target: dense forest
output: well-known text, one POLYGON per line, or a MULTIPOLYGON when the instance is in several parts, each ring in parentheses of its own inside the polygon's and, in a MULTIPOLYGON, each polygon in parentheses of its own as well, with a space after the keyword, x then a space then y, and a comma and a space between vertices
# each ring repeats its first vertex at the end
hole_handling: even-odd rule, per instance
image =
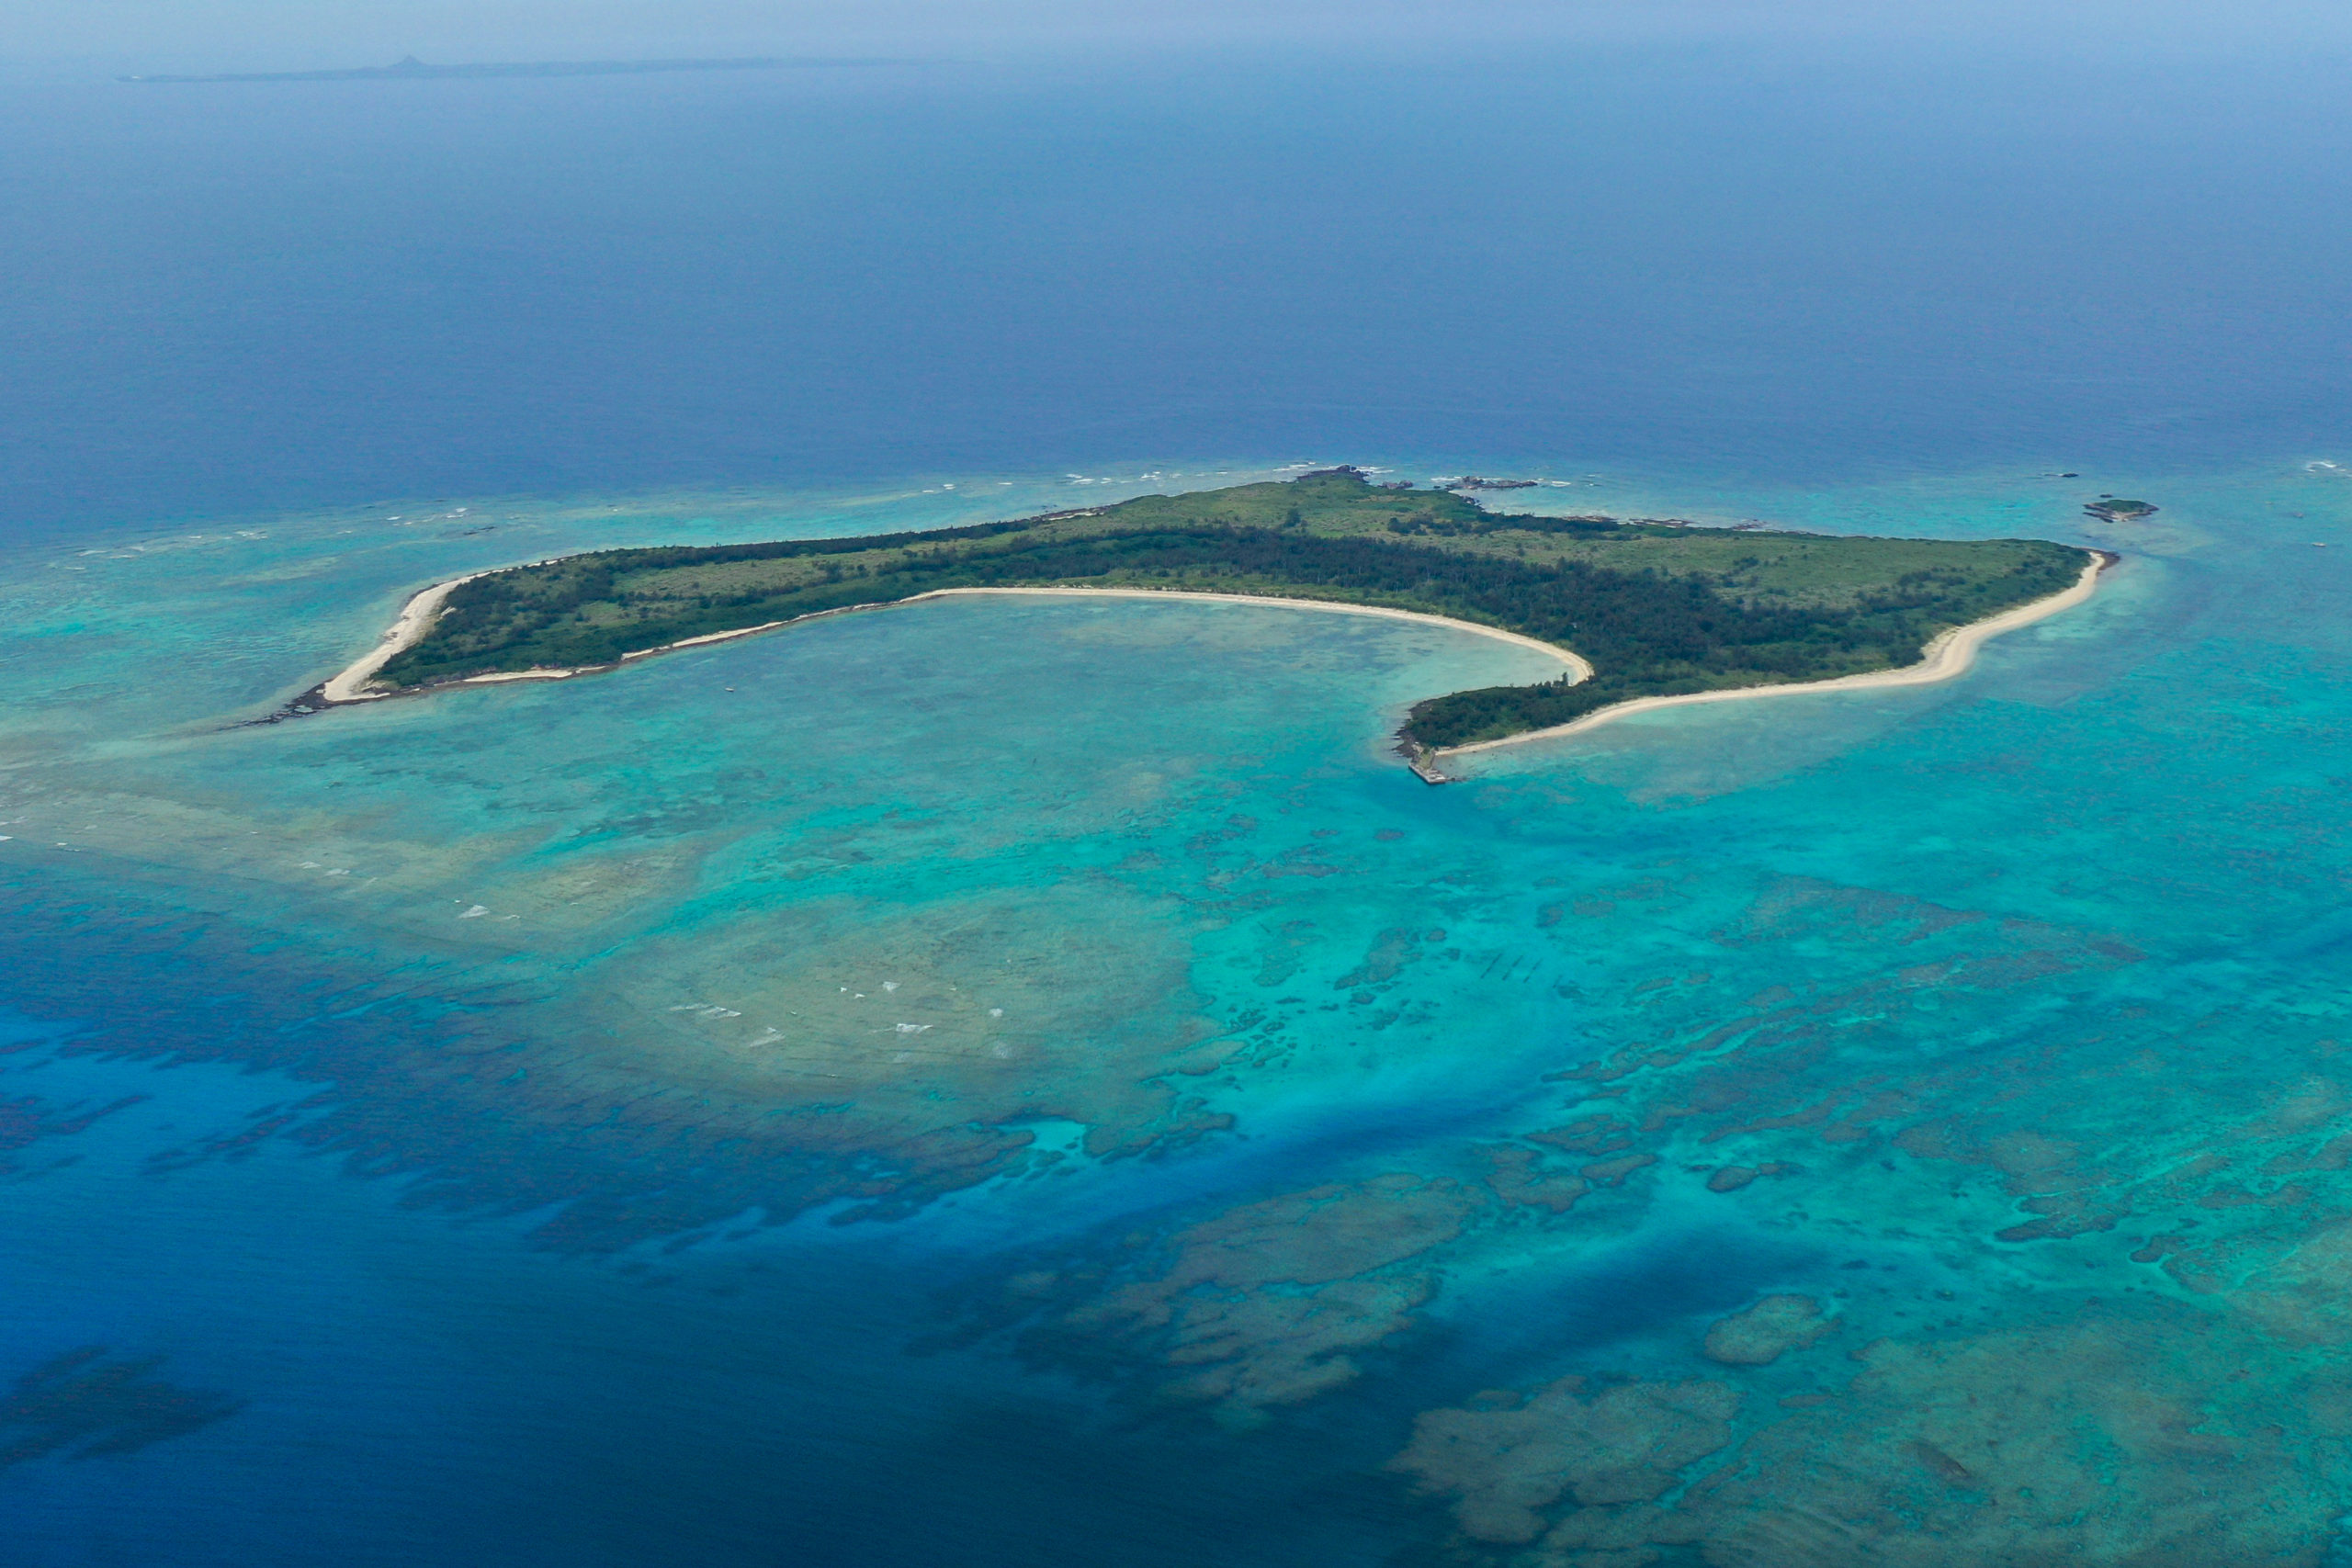
POLYGON ((693 637, 953 588, 1055 585, 1135 586, 1323 598, 1432 613, 1516 631, 1581 653, 1597 671, 1589 681, 1463 691, 1414 706, 1404 737, 1423 748, 1444 748, 1557 724, 1631 697, 1820 679, 1909 664, 1937 632, 2064 589, 2084 568, 2084 551, 2038 541, 1925 541, 1773 535, 1603 519, 1489 514, 1456 495, 1376 486, 1343 468, 1288 481, 927 533, 727 546, 608 550, 486 575, 456 588, 427 636, 383 667, 382 682, 407 689, 496 671, 609 666, 627 654, 693 637))

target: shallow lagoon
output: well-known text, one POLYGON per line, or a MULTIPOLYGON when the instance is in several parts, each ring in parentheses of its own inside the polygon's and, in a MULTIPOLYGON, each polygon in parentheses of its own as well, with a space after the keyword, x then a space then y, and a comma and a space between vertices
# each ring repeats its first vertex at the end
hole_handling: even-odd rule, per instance
MULTIPOLYGON (((925 496, 356 513, 11 553, 4 874, 8 978, 6 1371, 51 1378, 12 1406, 10 1484, 36 1561, 320 1562, 968 1561, 1333 1562, 1436 1549, 1541 1562, 1973 1561, 2041 1551, 2161 1561, 2319 1561, 2342 1511, 2347 1097, 2341 1085, 2343 617, 2341 475, 2290 465, 2164 483, 2123 570, 2090 607, 1996 643, 1951 686, 1670 712, 1485 760, 1472 783, 1430 790, 1380 750, 1396 708, 1424 692, 1533 672, 1500 644, 1396 622, 1201 604, 949 600, 663 658, 605 679, 477 692, 238 728, 364 644, 416 582, 582 544, 905 525, 1047 500, 1042 481, 925 496)), ((1629 510, 2116 541, 2046 482, 1998 478, 1793 493, 1617 489, 1629 510)))

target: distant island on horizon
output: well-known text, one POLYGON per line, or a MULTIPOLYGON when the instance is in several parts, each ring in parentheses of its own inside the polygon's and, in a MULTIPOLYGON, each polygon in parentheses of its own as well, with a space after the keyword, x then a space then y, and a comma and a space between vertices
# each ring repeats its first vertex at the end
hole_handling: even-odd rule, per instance
POLYGON ((391 65, 287 72, 126 75, 117 81, 145 84, 194 84, 546 77, 883 65, 906 62, 889 58, 760 57, 659 60, 629 62, 571 62, 429 64, 411 55, 391 65))
POLYGON ((1829 536, 1611 518, 1490 513, 1456 491, 1377 483, 1344 466, 1276 480, 924 532, 735 545, 608 549, 479 573, 419 592, 377 649, 273 717, 459 684, 576 676, 665 650, 764 631, 802 619, 951 593, 1076 592, 1206 595, 1442 620, 1558 657, 1566 670, 1552 682, 1457 692, 1416 703, 1399 733, 1400 750, 1431 783, 1440 754, 1595 721, 1602 712, 1832 683, 1898 684, 1959 673, 1982 638, 2087 597, 2105 554, 2036 539, 1953 540, 1829 536))

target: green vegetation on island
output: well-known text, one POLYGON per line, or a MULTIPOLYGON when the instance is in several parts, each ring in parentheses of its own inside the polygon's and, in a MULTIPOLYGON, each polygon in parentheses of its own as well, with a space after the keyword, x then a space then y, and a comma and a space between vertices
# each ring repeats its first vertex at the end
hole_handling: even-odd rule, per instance
POLYGON ((610 549, 491 573, 458 585, 424 637, 381 667, 380 683, 404 690, 493 672, 612 665, 629 653, 833 610, 892 603, 944 589, 1057 586, 1150 588, 1328 600, 1431 614, 1516 632, 1581 654, 1595 669, 1591 679, 1464 691, 1418 703, 1402 733, 1410 745, 1442 749, 1553 726, 1631 698, 1828 679, 1913 664, 1938 633, 2063 591, 2088 562, 2086 550, 2037 540, 1959 541, 1822 536, 1585 517, 1490 513, 1459 494, 1374 484, 1351 468, 1275 481, 923 533, 725 546, 610 549))
POLYGON ((2085 511, 2091 515, 2110 522, 2135 521, 2154 514, 2159 509, 2152 503, 2134 499, 2102 498, 2098 501, 2086 504, 2085 511))

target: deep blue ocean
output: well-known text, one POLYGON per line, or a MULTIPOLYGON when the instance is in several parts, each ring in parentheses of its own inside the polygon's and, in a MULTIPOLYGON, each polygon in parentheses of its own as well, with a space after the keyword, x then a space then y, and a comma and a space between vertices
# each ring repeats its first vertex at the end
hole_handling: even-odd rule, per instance
POLYGON ((2001 465, 2202 464, 2297 453, 2336 435, 2347 395, 2347 225, 2343 41, 2265 35, 2167 51, 2150 39, 1670 43, 1127 54, 750 74, 522 81, 127 86, 108 82, 15 84, 0 100, 0 517, 46 530, 377 500, 1058 471, 1177 459, 1407 454, 1777 479, 2001 465))
POLYGON ((0 1562, 29 1568, 1053 1567, 1747 1568, 2342 1562, 2352 1501, 2352 858, 2343 830, 2352 761, 2352 147, 2343 39, 1709 35, 1462 46, 1129 50, 716 75, 164 86, 28 75, 0 88, 0 1562), (1406 475, 1529 474, 1544 506, 1865 532, 2065 538, 2125 557, 2090 604, 2003 639, 1948 685, 1680 710, 1505 754, 1432 791, 1382 750, 1417 696, 1544 674, 1533 655, 1439 627, 1220 604, 953 600, 678 654, 606 677, 241 727, 352 659, 419 585, 589 547, 924 527, 1347 461, 1406 475), (2083 515, 2102 492, 2161 504, 2128 528, 2083 515))

